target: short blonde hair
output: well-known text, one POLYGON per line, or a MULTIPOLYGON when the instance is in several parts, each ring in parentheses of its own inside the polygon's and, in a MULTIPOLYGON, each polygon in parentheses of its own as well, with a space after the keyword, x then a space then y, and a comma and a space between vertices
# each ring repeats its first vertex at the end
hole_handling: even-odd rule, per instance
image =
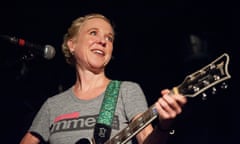
POLYGON ((62 46, 62 51, 64 55, 66 62, 71 65, 75 65, 76 61, 73 55, 69 49, 67 44, 68 40, 72 39, 73 37, 77 35, 80 28, 84 22, 90 19, 95 18, 101 18, 109 23, 112 27, 113 29, 113 26, 111 22, 108 18, 101 14, 95 13, 91 13, 93 14, 88 14, 84 16, 78 18, 74 20, 73 21, 71 25, 68 29, 67 33, 64 36, 62 46))

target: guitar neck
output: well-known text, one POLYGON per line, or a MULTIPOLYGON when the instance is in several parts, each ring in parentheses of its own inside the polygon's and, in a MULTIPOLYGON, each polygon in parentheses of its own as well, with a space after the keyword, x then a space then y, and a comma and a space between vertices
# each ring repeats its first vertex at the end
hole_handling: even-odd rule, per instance
POLYGON ((148 125, 155 119, 158 117, 157 112, 155 106, 156 105, 153 105, 139 117, 130 123, 127 127, 122 130, 116 135, 109 140, 104 143, 107 144, 124 144, 126 143, 134 136, 144 128, 148 125))

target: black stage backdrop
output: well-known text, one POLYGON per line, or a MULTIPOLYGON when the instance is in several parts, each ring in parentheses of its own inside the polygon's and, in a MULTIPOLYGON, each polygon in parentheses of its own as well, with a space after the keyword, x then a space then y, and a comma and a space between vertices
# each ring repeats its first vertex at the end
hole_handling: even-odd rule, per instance
POLYGON ((227 3, 219 1, 196 0, 196 1, 185 0, 175 1, 146 1, 142 0, 134 1, 112 1, 108 0, 96 1, 87 0, 75 1, 20 1, 10 0, 1 5, 0 13, 1 19, 0 35, 6 35, 13 36, 27 40, 34 43, 44 45, 49 44, 55 47, 56 51, 56 55, 52 60, 47 60, 41 57, 35 57, 29 61, 23 58, 29 55, 20 47, 2 39, 0 41, 1 53, 0 52, 1 80, 1 143, 9 143, 13 144, 18 143, 30 125, 33 118, 43 102, 47 98, 64 90, 72 85, 75 75, 73 69, 66 64, 61 52, 61 44, 63 36, 70 24, 72 20, 89 12, 100 12, 112 19, 116 27, 116 39, 114 49, 114 57, 107 68, 107 73, 111 78, 115 79, 136 81, 141 85, 146 95, 149 105, 153 104, 158 97, 161 89, 167 88, 171 88, 181 83, 186 76, 201 68, 225 52, 230 55, 229 71, 233 78, 228 82, 229 86, 227 90, 218 90, 216 95, 208 95, 207 101, 202 101, 200 96, 190 100, 184 112, 177 120, 175 124, 176 132, 169 140, 169 144, 197 144, 220 143, 233 143, 233 139, 236 135, 237 123, 235 116, 239 114, 233 109, 238 109, 237 101, 235 99, 237 92, 236 88, 239 70, 237 70, 238 54, 238 50, 236 41, 237 31, 233 28, 234 19, 236 19, 234 8, 227 3))

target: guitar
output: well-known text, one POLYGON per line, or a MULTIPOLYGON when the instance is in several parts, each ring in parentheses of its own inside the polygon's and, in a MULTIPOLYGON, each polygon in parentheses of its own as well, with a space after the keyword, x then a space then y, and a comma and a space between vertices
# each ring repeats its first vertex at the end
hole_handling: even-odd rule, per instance
MULTIPOLYGON (((221 89, 222 87, 223 89, 227 88, 225 81, 231 78, 231 76, 228 71, 229 57, 229 56, 226 52, 219 57, 201 69, 187 76, 181 84, 172 88, 172 92, 175 93, 179 93, 187 97, 195 97, 200 94, 202 93, 204 99, 206 96, 203 92, 210 88, 212 88, 213 92, 217 91, 216 90, 215 86, 218 84, 222 83, 221 89)), ((117 134, 110 139, 103 143, 106 144, 125 144, 130 140, 144 128, 148 125, 155 119, 159 116, 158 115, 154 105, 153 105, 139 117, 130 123, 127 127, 122 130, 117 134)), ((75 144, 99 144, 92 139, 85 138, 80 140, 75 144)))

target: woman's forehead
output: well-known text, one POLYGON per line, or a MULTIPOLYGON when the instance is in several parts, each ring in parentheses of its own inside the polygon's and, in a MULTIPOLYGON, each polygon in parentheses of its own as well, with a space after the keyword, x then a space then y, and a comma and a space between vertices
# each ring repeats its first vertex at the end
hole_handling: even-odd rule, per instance
POLYGON ((107 29, 112 33, 113 33, 113 29, 110 23, 106 20, 102 18, 96 17, 95 18, 91 18, 84 21, 80 29, 83 28, 83 29, 87 28, 85 29, 96 28, 102 28, 107 29))

